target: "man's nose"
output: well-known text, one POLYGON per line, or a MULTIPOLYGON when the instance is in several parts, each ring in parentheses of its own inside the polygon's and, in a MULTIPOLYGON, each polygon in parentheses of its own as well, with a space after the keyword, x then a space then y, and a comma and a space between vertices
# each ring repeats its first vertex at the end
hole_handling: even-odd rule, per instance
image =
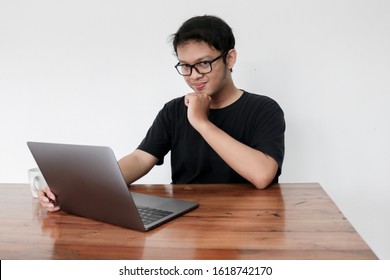
POLYGON ((192 69, 192 72, 190 76, 191 79, 197 79, 204 76, 204 74, 200 74, 195 67, 192 69))

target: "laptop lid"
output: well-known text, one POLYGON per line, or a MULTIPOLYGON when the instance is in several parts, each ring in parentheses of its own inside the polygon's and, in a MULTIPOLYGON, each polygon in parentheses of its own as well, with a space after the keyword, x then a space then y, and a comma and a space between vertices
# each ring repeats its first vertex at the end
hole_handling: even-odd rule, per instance
POLYGON ((113 224, 140 231, 147 231, 198 207, 197 202, 141 194, 130 192, 121 172, 113 151, 108 147, 50 143, 34 142, 28 142, 27 144, 38 166, 50 188, 57 198, 57 202, 63 211, 80 216, 113 224), (147 225, 142 221, 137 206, 160 209, 171 213, 161 219, 147 225))

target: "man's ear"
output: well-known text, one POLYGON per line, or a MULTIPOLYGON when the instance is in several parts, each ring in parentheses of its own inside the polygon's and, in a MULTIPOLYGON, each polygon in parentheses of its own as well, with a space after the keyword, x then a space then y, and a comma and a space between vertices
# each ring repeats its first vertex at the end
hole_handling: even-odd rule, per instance
POLYGON ((232 71, 234 64, 235 66, 237 55, 237 53, 235 49, 231 49, 231 51, 230 49, 226 56, 226 64, 228 68, 229 68, 231 72, 232 71))

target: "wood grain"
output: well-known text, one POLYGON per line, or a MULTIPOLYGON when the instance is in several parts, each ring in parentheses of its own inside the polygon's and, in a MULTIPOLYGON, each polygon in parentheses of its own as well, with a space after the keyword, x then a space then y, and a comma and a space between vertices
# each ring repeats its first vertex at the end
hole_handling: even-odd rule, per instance
POLYGON ((200 207, 147 233, 139 232, 79 217, 62 212, 48 213, 39 206, 37 199, 32 198, 27 184, 0 184, 1 195, 0 200, 0 259, 7 259, 378 259, 318 183, 312 184, 281 184, 272 186, 265 190, 258 190, 250 185, 133 185, 131 190, 137 192, 199 201, 200 207))

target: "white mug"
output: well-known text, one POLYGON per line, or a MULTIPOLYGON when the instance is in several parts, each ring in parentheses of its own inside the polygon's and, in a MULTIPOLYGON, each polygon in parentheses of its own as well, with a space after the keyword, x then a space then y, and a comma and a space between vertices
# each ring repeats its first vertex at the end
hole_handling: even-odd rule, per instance
POLYGON ((28 170, 29 182, 31 191, 34 198, 37 198, 39 190, 44 188, 47 187, 47 184, 42 174, 38 168, 33 168, 28 170))

